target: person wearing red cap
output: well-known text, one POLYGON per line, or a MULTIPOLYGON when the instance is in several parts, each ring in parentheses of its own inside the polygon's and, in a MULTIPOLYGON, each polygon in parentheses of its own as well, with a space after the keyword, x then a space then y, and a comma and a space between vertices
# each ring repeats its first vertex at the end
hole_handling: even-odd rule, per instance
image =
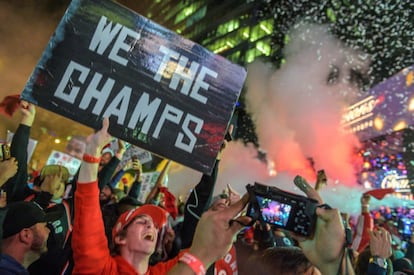
POLYGON ((167 262, 161 262, 153 266, 149 266, 149 260, 156 247, 158 229, 166 220, 166 211, 156 206, 147 205, 127 212, 120 216, 113 230, 114 243, 116 247, 114 256, 111 255, 107 245, 98 196, 97 175, 101 147, 111 138, 107 132, 109 125, 109 119, 104 119, 102 129, 89 137, 78 180, 78 187, 75 193, 75 219, 73 231, 72 245, 75 264, 73 274, 168 274, 205 274, 206 268, 227 252, 234 236, 243 227, 242 223, 248 223, 251 219, 247 217, 238 217, 237 222, 229 223, 244 207, 248 201, 247 195, 239 202, 221 211, 208 211, 202 217, 196 230, 193 245, 185 252, 167 262))
POLYGON ((106 128, 92 136, 92 141, 88 140, 85 153, 83 157, 83 162, 79 172, 78 185, 75 195, 75 217, 72 243, 75 266, 73 273, 76 274, 165 274, 179 259, 149 267, 149 259, 155 249, 158 237, 158 230, 167 220, 167 212, 159 207, 151 205, 145 205, 124 213, 119 217, 112 231, 115 257, 111 257, 107 244, 99 201, 99 191, 97 181, 98 166, 100 158, 94 156, 100 156, 100 145, 105 143, 110 136, 105 132, 108 126, 106 123, 106 128))

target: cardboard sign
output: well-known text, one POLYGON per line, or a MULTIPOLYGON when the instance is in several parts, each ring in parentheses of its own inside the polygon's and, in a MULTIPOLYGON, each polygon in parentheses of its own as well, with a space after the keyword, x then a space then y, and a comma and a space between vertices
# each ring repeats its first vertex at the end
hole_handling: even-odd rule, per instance
MULTIPOLYGON (((153 158, 151 153, 136 146, 132 145, 129 143, 125 143, 125 146, 126 150, 119 164, 119 168, 122 169, 132 157, 136 157, 140 162, 141 164, 145 164, 151 162, 153 158)), ((113 152, 117 152, 119 148, 118 139, 113 139, 110 143, 109 147, 113 152)))
POLYGON ((110 117, 110 134, 139 147, 205 173, 210 173, 220 148, 246 76, 245 69, 227 60, 133 12, 110 0, 73 0, 67 10, 30 78, 22 94, 22 98, 49 110, 96 129, 100 129, 103 117, 110 117))
POLYGON ((151 191, 152 189, 155 185, 160 174, 161 173, 156 171, 154 172, 143 173, 141 176, 141 185, 140 192, 137 199, 139 202, 144 203, 148 195, 151 191))
POLYGON ((136 157, 140 162, 141 164, 145 164, 151 162, 153 158, 151 153, 147 151, 142 149, 135 146, 130 146, 126 151, 123 156, 122 161, 121 159, 120 166, 123 168, 132 157, 136 157))
POLYGON ((67 168, 69 172, 70 176, 74 176, 77 172, 81 164, 81 160, 80 160, 62 152, 57 151, 53 150, 48 159, 46 163, 46 165, 61 165, 67 168))

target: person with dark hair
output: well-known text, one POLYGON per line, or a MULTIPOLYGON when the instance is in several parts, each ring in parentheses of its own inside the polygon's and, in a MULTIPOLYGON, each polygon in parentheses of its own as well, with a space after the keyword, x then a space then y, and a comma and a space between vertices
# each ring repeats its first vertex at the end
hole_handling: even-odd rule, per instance
MULTIPOLYGON (((33 255, 39 259, 35 261, 27 268, 33 274, 66 274, 71 274, 71 261, 70 234, 72 227, 72 210, 71 201, 62 199, 65 189, 65 185, 69 177, 69 172, 65 167, 58 165, 49 165, 44 167, 41 172, 39 179, 40 191, 36 191, 29 188, 27 182, 28 177, 27 160, 27 148, 32 124, 33 124, 36 112, 34 105, 25 101, 21 101, 20 108, 22 114, 22 118, 18 128, 13 137, 10 150, 12 157, 15 157, 19 164, 17 173, 5 183, 4 189, 7 191, 7 199, 8 203, 19 201, 33 201, 45 211, 50 212, 56 212, 59 218, 49 224, 51 232, 47 242, 48 248, 42 255, 33 255)), ((34 252, 41 253, 38 250, 34 252)))
POLYGON ((135 208, 142 205, 141 203, 132 197, 126 196, 120 200, 116 203, 106 205, 102 208, 102 212, 104 223, 105 231, 108 242, 108 247, 112 248, 112 242, 113 244, 112 235, 112 230, 121 214, 122 214, 135 208))
POLYGON ((45 213, 40 206, 32 202, 17 202, 13 203, 10 203, 5 210, 6 212, 2 226, 2 247, 1 245, 2 253, 0 256, 0 274, 6 275, 9 274, 29 274, 23 265, 25 258, 30 251, 43 252, 47 250, 47 245, 46 245, 50 230, 47 225, 47 222, 51 222, 57 219, 59 217, 54 213, 45 213))
POLYGON ((412 262, 407 258, 404 257, 393 261, 393 268, 394 274, 404 275, 413 275, 414 273, 414 266, 412 262))
POLYGON ((249 258, 246 266, 247 270, 244 270, 244 274, 252 274, 271 275, 275 274, 282 275, 292 275, 299 274, 314 275, 321 274, 319 270, 307 259, 302 250, 298 247, 295 247, 272 247, 265 250, 258 254, 256 254, 249 258))
POLYGON ((106 206, 114 203, 114 189, 110 184, 106 184, 100 191, 99 196, 100 204, 102 208, 106 206))
POLYGON ((54 221, 50 225, 51 233, 48 242, 48 249, 45 253, 41 254, 39 259, 29 266, 28 269, 31 274, 54 274, 58 273, 65 274, 70 274, 73 267, 73 262, 71 248, 71 233, 73 224, 73 199, 63 199, 65 188, 69 178, 69 172, 64 166, 56 165, 47 165, 41 170, 39 183, 40 192, 31 190, 31 194, 26 197, 25 201, 32 201, 38 204, 46 211, 60 213, 60 218, 54 221))
MULTIPOLYGON (((102 129, 90 137, 79 174, 79 186, 75 195, 75 219, 73 235, 73 246, 75 262, 74 274, 167 274, 172 275, 205 274, 207 268, 228 252, 235 236, 243 227, 253 220, 248 216, 238 216, 250 199, 247 193, 241 200, 219 211, 208 210, 200 218, 196 227, 191 247, 177 257, 167 262, 161 262, 153 266, 149 266, 149 257, 154 251, 157 238, 157 228, 166 218, 166 211, 161 208, 151 205, 146 205, 123 214, 118 220, 113 230, 114 241, 119 254, 111 256, 106 243, 101 211, 99 205, 97 178, 100 148, 109 138, 107 131, 109 127, 109 119, 104 119, 102 129)), ((311 186, 306 183, 299 187, 308 197, 317 200, 320 204, 316 209, 317 222, 315 231, 312 238, 304 238, 300 236, 295 236, 306 258, 324 274, 333 274, 350 275, 355 274, 350 263, 348 250, 346 246, 344 226, 338 209, 332 209, 325 206, 319 195, 311 186)))

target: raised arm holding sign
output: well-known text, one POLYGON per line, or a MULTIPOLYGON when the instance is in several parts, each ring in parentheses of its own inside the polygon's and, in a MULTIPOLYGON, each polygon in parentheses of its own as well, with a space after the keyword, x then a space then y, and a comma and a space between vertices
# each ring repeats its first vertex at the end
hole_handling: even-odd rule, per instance
POLYGON ((23 98, 44 108, 96 129, 99 128, 103 117, 109 117, 111 123, 110 134, 144 149, 207 174, 211 173, 214 164, 246 76, 245 69, 227 60, 133 12, 112 1, 106 0, 73 0, 50 41, 22 94, 23 98))

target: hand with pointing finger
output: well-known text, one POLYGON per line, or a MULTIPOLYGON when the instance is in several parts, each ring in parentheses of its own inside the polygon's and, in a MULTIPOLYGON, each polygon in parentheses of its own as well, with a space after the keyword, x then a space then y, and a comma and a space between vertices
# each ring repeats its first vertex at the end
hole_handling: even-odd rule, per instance
MULTIPOLYGON (((316 210, 317 220, 315 232, 313 238, 309 239, 305 239, 298 236, 293 235, 298 241, 305 255, 314 265, 318 267, 322 274, 337 274, 344 253, 345 237, 345 232, 340 213, 338 209, 326 209, 319 207, 316 210)), ((296 186, 310 198, 317 200, 322 205, 323 201, 317 191, 303 179, 299 182, 295 182, 296 186)))
POLYGON ((244 224, 248 224, 251 220, 251 218, 246 216, 241 216, 234 220, 233 219, 242 211, 249 200, 247 193, 239 201, 228 207, 219 211, 208 211, 203 214, 197 226, 190 251, 190 253, 198 257, 204 264, 206 268, 211 264, 226 254, 232 245, 234 236, 244 227, 244 224))

